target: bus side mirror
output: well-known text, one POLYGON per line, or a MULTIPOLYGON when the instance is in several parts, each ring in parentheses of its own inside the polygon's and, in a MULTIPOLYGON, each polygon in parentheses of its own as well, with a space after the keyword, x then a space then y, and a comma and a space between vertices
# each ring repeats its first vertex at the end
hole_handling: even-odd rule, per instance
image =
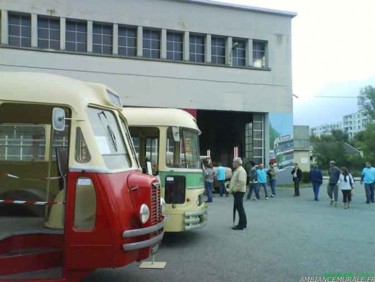
POLYGON ((64 109, 60 108, 53 108, 52 119, 52 121, 53 129, 57 131, 64 131, 65 129, 65 113, 64 109))

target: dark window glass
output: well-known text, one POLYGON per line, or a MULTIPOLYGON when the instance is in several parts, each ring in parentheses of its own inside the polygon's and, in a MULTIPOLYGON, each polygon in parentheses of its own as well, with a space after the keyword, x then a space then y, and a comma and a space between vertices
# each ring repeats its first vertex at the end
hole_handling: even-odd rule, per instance
POLYGON ((266 60, 267 60, 266 56, 267 42, 265 41, 260 41, 254 40, 253 43, 253 66, 259 68, 265 68, 267 63, 266 60))
POLYGON ((212 37, 211 42, 211 62, 214 64, 225 64, 226 53, 226 49, 225 47, 226 43, 226 39, 222 37, 212 37))
POLYGON ((155 58, 160 58, 160 31, 156 30, 152 30, 144 29, 143 32, 143 55, 144 57, 155 58))
POLYGON ((235 39, 233 40, 232 59, 232 64, 236 66, 245 66, 246 64, 246 40, 240 39, 235 39))
POLYGON ((112 54, 112 48, 113 40, 112 35, 113 37, 113 32, 112 25, 108 24, 93 23, 93 51, 94 53, 105 54, 112 54))
POLYGON ((190 50, 190 61, 195 62, 199 62, 203 63, 205 60, 205 37, 204 35, 192 34, 190 36, 189 48, 190 50))
POLYGON ((60 20, 56 18, 48 17, 38 17, 38 47, 40 48, 53 49, 60 49, 60 20))
POLYGON ((119 55, 130 56, 136 56, 137 50, 137 32, 136 28, 133 27, 119 26, 118 37, 119 35, 118 46, 118 51, 119 55))
POLYGON ((68 19, 67 21, 66 19, 66 50, 78 52, 86 52, 87 50, 87 23, 83 21, 72 20, 68 19))
POLYGON ((8 34, 9 44, 10 46, 25 47, 31 47, 31 16, 29 15, 9 13, 9 19, 8 34))
POLYGON ((167 59, 170 60, 174 60, 181 61, 183 58, 183 35, 182 33, 172 32, 168 32, 167 35, 167 59))

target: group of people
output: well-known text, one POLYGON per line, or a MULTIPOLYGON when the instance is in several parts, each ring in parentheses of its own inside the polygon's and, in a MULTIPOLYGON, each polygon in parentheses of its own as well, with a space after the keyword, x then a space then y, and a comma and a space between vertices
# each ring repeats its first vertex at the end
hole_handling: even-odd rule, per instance
MULTIPOLYGON (((338 205, 339 190, 341 190, 343 197, 344 208, 349 208, 351 203, 354 186, 354 179, 348 168, 345 167, 337 168, 335 161, 331 161, 328 173, 328 178, 327 193, 329 197, 331 206, 337 207, 338 205)), ((362 170, 361 179, 361 184, 364 184, 366 195, 366 204, 374 203, 375 177, 375 168, 371 167, 371 163, 367 162, 366 167, 362 170)), ((314 197, 314 201, 319 201, 319 191, 323 181, 323 175, 321 171, 317 166, 314 166, 310 172, 309 177, 313 185, 314 197)), ((296 163, 292 172, 293 176, 293 180, 295 180, 295 187, 296 191, 295 195, 299 196, 299 183, 301 179, 298 175, 303 175, 296 163)))
MULTIPOLYGON (((233 163, 233 172, 230 183, 230 192, 234 196, 233 214, 235 222, 235 214, 238 213, 239 217, 238 224, 231 229, 236 230, 242 230, 247 227, 247 218, 243 204, 243 200, 246 193, 247 185, 247 179, 249 176, 249 191, 247 195, 247 200, 251 199, 252 192, 254 191, 255 195, 254 201, 260 199, 259 193, 262 186, 264 190, 266 199, 269 199, 267 189, 267 182, 271 189, 271 197, 275 197, 276 193, 275 189, 276 185, 276 170, 271 162, 267 170, 262 163, 257 167, 254 162, 250 162, 249 175, 243 167, 241 158, 234 158, 233 163)), ((331 161, 328 172, 329 180, 328 179, 327 193, 329 197, 331 206, 338 206, 338 194, 339 188, 342 192, 344 207, 346 209, 350 207, 354 185, 354 179, 349 170, 345 167, 337 168, 335 161, 331 161)), ((228 194, 224 185, 225 181, 225 169, 220 164, 215 173, 212 164, 207 164, 205 170, 205 176, 208 202, 212 202, 212 193, 214 177, 216 176, 219 183, 220 192, 221 196, 228 194)), ((364 183, 366 194, 366 204, 374 203, 375 179, 375 170, 368 161, 362 172, 361 183, 364 183)), ((319 191, 323 181, 323 176, 322 171, 316 166, 313 167, 309 174, 309 180, 313 183, 314 200, 319 202, 319 191)), ((296 162, 291 172, 293 179, 295 191, 294 196, 300 196, 299 186, 302 179, 302 171, 296 162)))
POLYGON ((266 200, 270 199, 269 198, 267 188, 267 183, 269 184, 271 191, 271 197, 275 197, 276 193, 275 189, 276 187, 276 171, 274 166, 271 162, 268 169, 265 168, 263 164, 261 164, 258 166, 252 161, 250 161, 249 182, 249 190, 247 196, 247 200, 251 199, 252 194, 253 190, 255 194, 254 200, 259 200, 260 198, 259 192, 263 186, 266 200))

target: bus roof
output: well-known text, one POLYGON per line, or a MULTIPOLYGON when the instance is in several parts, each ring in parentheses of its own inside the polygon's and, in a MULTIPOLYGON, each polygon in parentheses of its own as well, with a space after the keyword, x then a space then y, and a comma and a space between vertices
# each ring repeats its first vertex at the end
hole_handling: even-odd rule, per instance
POLYGON ((141 126, 176 126, 194 129, 199 130, 195 119, 192 115, 185 111, 180 109, 164 108, 124 108, 123 112, 130 126, 134 125, 141 126))
POLYGON ((117 104, 111 102, 111 97, 109 97, 108 90, 113 95, 117 96, 114 91, 103 84, 87 82, 63 76, 51 74, 30 72, 0 72, 0 91, 1 93, 0 102, 8 101, 15 102, 23 102, 70 105, 74 108, 80 108, 85 107, 89 104, 94 104, 119 108, 121 103, 117 104))

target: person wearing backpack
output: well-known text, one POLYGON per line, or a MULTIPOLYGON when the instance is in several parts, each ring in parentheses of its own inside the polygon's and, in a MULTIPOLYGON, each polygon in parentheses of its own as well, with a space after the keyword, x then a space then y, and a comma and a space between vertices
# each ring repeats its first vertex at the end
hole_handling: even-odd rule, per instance
POLYGON ((255 195, 254 200, 260 199, 259 198, 258 182, 257 177, 257 168, 254 161, 250 161, 249 181, 249 190, 247 196, 247 200, 250 200, 251 198, 252 193, 254 190, 255 195))
POLYGON ((341 173, 339 179, 339 185, 341 192, 342 190, 343 197, 344 209, 346 209, 350 207, 351 199, 351 194, 353 185, 353 181, 354 182, 352 177, 349 173, 348 169, 344 167, 341 168, 341 173))

